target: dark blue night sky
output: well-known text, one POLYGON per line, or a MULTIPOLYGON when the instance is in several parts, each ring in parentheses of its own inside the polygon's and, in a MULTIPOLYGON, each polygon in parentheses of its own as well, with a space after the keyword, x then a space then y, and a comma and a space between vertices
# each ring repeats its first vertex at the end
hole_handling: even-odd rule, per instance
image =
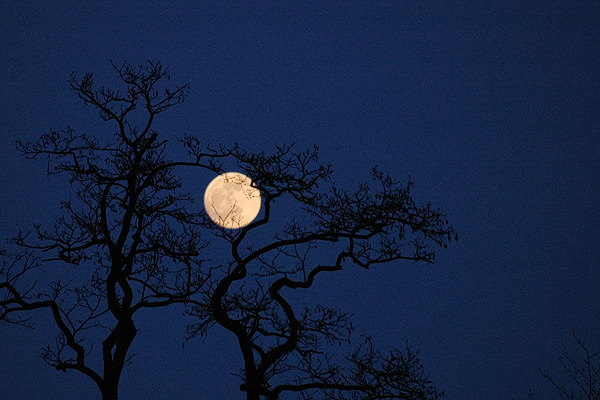
MULTIPOLYGON (((276 144, 296 142, 299 149, 319 145, 321 159, 333 163, 335 181, 349 188, 366 179, 375 165, 402 181, 413 179, 416 199, 431 202, 447 214, 461 240, 440 251, 433 266, 408 263, 380 266, 367 271, 350 268, 319 283, 324 303, 351 311, 358 332, 371 335, 379 348, 403 347, 405 342, 421 351, 421 358, 434 383, 451 399, 525 399, 530 387, 539 399, 557 398, 539 370, 557 371, 560 352, 573 350, 572 329, 593 348, 600 349, 600 62, 600 1, 460 1, 456 2, 354 1, 316 2, 278 1, 203 2, 164 1, 94 2, 70 0, 52 3, 37 1, 0 3, 0 232, 3 240, 36 222, 50 225, 59 213, 60 201, 72 196, 67 181, 46 176, 46 162, 22 160, 15 149, 15 139, 29 140, 66 126, 100 135, 113 133, 91 107, 85 107, 68 88, 69 73, 95 72, 97 83, 116 84, 110 61, 140 64, 148 59, 159 60, 170 70, 173 83, 191 82, 191 92, 185 103, 160 116, 156 126, 174 153, 181 151, 176 139, 186 134, 198 136, 205 143, 237 143, 250 150, 272 150, 276 144)), ((217 329, 203 342, 199 338, 182 346, 186 321, 176 307, 166 312, 141 314, 132 363, 125 371, 121 385, 122 399, 241 399, 238 378, 230 374, 243 366, 233 339, 217 329)), ((43 346, 53 341, 56 333, 47 314, 36 313, 37 331, 0 324, 0 399, 96 399, 101 397, 93 382, 77 372, 61 373, 45 365, 39 356, 43 346)), ((182 171, 184 181, 199 200, 212 176, 196 171, 182 171)))

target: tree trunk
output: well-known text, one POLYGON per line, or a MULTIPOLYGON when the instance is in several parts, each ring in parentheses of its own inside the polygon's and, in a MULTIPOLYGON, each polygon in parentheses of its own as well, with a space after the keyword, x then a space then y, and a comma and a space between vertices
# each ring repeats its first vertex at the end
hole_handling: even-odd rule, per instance
POLYGON ((119 383, 123 368, 125 366, 127 353, 136 335, 137 330, 131 318, 119 321, 110 335, 103 343, 104 371, 104 376, 103 385, 101 389, 102 395, 102 400, 118 400, 118 391, 119 383))
POLYGON ((102 400, 118 400, 118 385, 111 385, 105 384, 103 389, 102 392, 102 400))
POLYGON ((247 394, 247 400, 260 400, 260 395, 258 392, 254 391, 248 391, 247 394))

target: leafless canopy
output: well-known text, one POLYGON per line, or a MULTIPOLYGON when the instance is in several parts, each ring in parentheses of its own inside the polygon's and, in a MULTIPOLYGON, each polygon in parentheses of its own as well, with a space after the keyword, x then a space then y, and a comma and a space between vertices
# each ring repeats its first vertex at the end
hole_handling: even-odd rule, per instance
POLYGON ((281 145, 272 152, 249 152, 236 145, 212 147, 191 136, 180 139, 190 155, 186 161, 168 159, 165 141, 152 127, 156 115, 183 101, 189 86, 159 89, 168 74, 161 64, 149 62, 138 69, 126 64, 114 67, 125 89, 121 91, 95 87, 92 74, 70 78, 71 89, 118 130, 110 140, 77 133, 72 128, 44 135, 38 141, 17 144, 25 158, 49 157, 49 174, 67 174, 76 192, 76 200, 63 202, 64 214, 49 231, 37 225, 32 232, 19 234, 13 241, 20 250, 12 256, 5 254, 0 285, 0 321, 28 325, 27 310, 49 308, 61 333, 54 347, 47 347, 43 360, 60 370, 76 369, 96 381, 105 399, 117 399, 119 378, 136 331, 133 315, 142 308, 157 308, 176 303, 186 303, 189 316, 188 339, 209 333, 211 327, 219 327, 236 336, 244 362, 240 388, 249 400, 278 399, 286 393, 305 399, 435 399, 441 396, 430 383, 415 352, 394 350, 386 353, 375 349, 369 337, 355 344, 349 313, 320 304, 307 305, 300 300, 303 294, 315 295, 315 282, 345 268, 369 268, 383 263, 393 268, 405 261, 434 263, 435 250, 458 238, 442 213, 428 204, 418 205, 411 196, 412 182, 402 185, 375 168, 371 180, 350 191, 331 184, 331 166, 319 162, 317 147, 297 151, 295 145, 281 145), (203 212, 189 210, 190 195, 183 193, 175 172, 182 168, 219 173, 234 169, 250 177, 264 200, 257 220, 241 229, 229 230, 212 223, 203 212), (44 290, 32 284, 38 271, 53 262, 76 266, 84 278, 66 283, 56 281, 44 290), (93 371, 86 362, 85 331, 105 328, 106 335, 102 342, 103 372, 93 371), (347 345, 348 351, 338 354, 339 345, 347 345), (227 251, 212 252, 213 246, 227 251))
POLYGON ((114 136, 93 137, 70 128, 45 134, 34 142, 18 142, 17 147, 24 157, 36 159, 48 157, 48 174, 67 174, 75 193, 75 199, 62 202, 63 214, 49 230, 37 224, 32 231, 19 233, 13 241, 20 250, 14 255, 4 254, 0 287, 0 321, 31 326, 26 312, 35 309, 49 309, 60 332, 55 346, 48 346, 43 353, 43 360, 60 371, 77 370, 94 379, 101 391, 104 399, 116 399, 119 379, 137 330, 133 318, 139 309, 160 307, 186 300, 201 288, 210 271, 201 267, 199 253, 206 245, 199 234, 198 215, 185 210, 190 197, 179 192, 180 184, 164 154, 166 142, 152 128, 155 117, 170 107, 183 101, 189 87, 185 85, 168 90, 158 87, 169 75, 160 63, 149 63, 139 68, 113 65, 124 87, 122 91, 106 88, 96 88, 92 73, 80 79, 71 74, 70 87, 83 101, 96 109, 104 121, 109 121, 116 130, 114 136), (92 347, 86 340, 91 330, 105 332, 101 344, 103 371, 95 371, 89 366, 88 357, 92 347), (48 268, 66 264, 74 266, 72 280, 55 275, 48 287, 33 284, 38 278, 49 274, 48 268), (134 125, 129 119, 135 112, 142 125, 134 125))
POLYGON ((409 194, 413 183, 399 185, 391 177, 376 169, 372 170, 372 182, 359 184, 356 190, 348 191, 330 184, 331 167, 319 163, 317 148, 296 152, 293 146, 281 146, 273 153, 250 153, 238 147, 202 148, 195 138, 186 138, 184 142, 198 164, 210 166, 217 172, 233 167, 250 176, 264 198, 263 213, 258 220, 240 230, 226 230, 215 225, 207 227, 215 237, 228 243, 231 252, 210 281, 210 289, 203 299, 195 302, 189 313, 198 319, 187 328, 189 337, 207 334, 209 328, 216 324, 236 335, 244 361, 241 387, 249 399, 277 399, 285 392, 296 392, 300 398, 353 399, 428 399, 440 396, 425 376, 416 354, 409 352, 404 355, 396 349, 385 356, 373 348, 370 341, 344 355, 330 354, 334 345, 349 344, 353 327, 347 313, 323 305, 309 306, 297 302, 299 291, 310 291, 317 279, 347 267, 369 268, 375 265, 400 261, 434 263, 434 249, 458 238, 442 214, 427 204, 418 206, 409 194), (283 200, 295 204, 299 213, 265 242, 264 237, 271 231, 266 228, 274 220, 283 200))
POLYGON ((562 400, 600 400, 600 351, 593 351, 587 346, 581 337, 578 337, 573 331, 573 336, 580 350, 579 355, 564 354, 559 357, 559 361, 562 371, 563 380, 559 380, 548 372, 543 372, 543 375, 554 387, 562 400))

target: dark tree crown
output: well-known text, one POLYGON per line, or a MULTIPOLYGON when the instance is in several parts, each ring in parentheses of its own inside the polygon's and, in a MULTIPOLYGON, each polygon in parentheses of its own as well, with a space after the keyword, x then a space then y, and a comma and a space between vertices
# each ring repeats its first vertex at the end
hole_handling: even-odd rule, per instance
POLYGON ((376 350, 368 337, 357 346, 350 339, 354 329, 348 313, 323 305, 303 305, 289 295, 313 289, 315 281, 344 268, 364 268, 407 261, 434 263, 436 247, 444 247, 458 237, 442 213, 428 204, 418 205, 411 196, 412 182, 401 185, 384 172, 373 168, 371 180, 350 191, 330 183, 332 167, 319 161, 317 147, 298 151, 295 144, 277 146, 272 153, 247 151, 236 145, 215 147, 188 136, 180 140, 190 156, 185 160, 169 159, 167 141, 152 127, 158 115, 185 100, 188 84, 169 89, 161 86, 170 76, 160 63, 148 62, 137 69, 127 63, 115 67, 122 89, 97 88, 92 74, 71 75, 70 88, 116 130, 115 134, 99 137, 77 132, 72 128, 46 134, 34 142, 18 142, 17 148, 26 158, 48 157, 48 173, 68 175, 76 198, 62 202, 63 214, 50 230, 36 225, 32 231, 18 234, 12 242, 21 250, 11 255, 4 253, 0 282, 0 321, 29 326, 28 310, 49 309, 60 332, 55 345, 46 347, 42 359, 60 371, 77 370, 95 380, 105 400, 118 398, 119 378, 129 359, 129 350, 137 332, 134 315, 141 309, 156 309, 175 304, 186 304, 190 321, 187 338, 209 334, 210 327, 219 327, 236 336, 244 362, 240 375, 247 399, 278 399, 292 393, 303 399, 436 399, 442 395, 432 387, 415 352, 394 350, 386 354, 376 350), (254 222, 240 229, 226 229, 211 222, 205 213, 189 207, 194 197, 183 191, 178 175, 182 167, 217 174, 235 169, 249 176, 263 198, 262 212, 254 222), (32 284, 38 271, 53 263, 76 266, 80 278, 66 284, 57 280, 45 289, 32 284), (89 338, 100 338, 103 367, 99 372, 88 366, 89 338), (212 245, 227 246, 227 253, 209 253, 212 245), (277 213, 289 217, 283 225, 273 225, 277 213), (341 355, 336 347, 344 344, 349 349, 341 355))

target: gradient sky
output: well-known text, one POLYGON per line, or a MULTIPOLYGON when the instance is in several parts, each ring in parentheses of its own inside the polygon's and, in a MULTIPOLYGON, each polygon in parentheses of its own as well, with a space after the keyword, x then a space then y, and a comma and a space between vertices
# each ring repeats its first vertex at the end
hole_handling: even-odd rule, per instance
MULTIPOLYGON (((143 1, 45 1, 0 2, 0 232, 3 239, 36 221, 49 225, 58 214, 59 202, 72 195, 63 179, 47 179, 45 163, 22 160, 15 150, 15 139, 33 140, 44 133, 71 125, 77 130, 106 134, 106 125, 67 88, 68 73, 96 72, 97 83, 115 84, 110 60, 139 64, 148 59, 159 60, 170 69, 173 82, 191 82, 191 94, 185 103, 160 116, 156 126, 175 148, 177 136, 196 134, 206 143, 238 143, 252 150, 271 150, 276 143, 297 142, 300 149, 318 144, 322 160, 333 163, 335 180, 349 187, 366 178, 373 164, 405 182, 410 176, 415 183, 414 196, 444 209, 460 236, 460 242, 439 253, 434 266, 411 264, 384 265, 367 272, 350 269, 319 282, 325 304, 342 306, 353 314, 358 333, 370 334, 381 349, 408 345, 420 349, 425 368, 447 399, 524 399, 531 387, 539 400, 556 398, 538 370, 557 370, 559 353, 574 350, 571 330, 584 337, 591 348, 600 349, 600 71, 600 1, 586 1, 306 1, 143 1)), ((138 321, 140 330, 131 351, 137 354, 121 380, 122 399, 241 399, 238 379, 230 375, 242 366, 233 338, 216 329, 204 343, 199 339, 181 347, 185 322, 176 308, 160 314, 144 313, 138 321)), ((53 341, 56 332, 46 314, 38 313, 39 328, 35 331, 0 324, 0 399, 99 399, 99 391, 89 379, 75 372, 61 373, 45 365, 39 357, 42 346, 53 341)), ((211 177, 186 171, 185 182, 197 182, 198 200, 211 177)))

